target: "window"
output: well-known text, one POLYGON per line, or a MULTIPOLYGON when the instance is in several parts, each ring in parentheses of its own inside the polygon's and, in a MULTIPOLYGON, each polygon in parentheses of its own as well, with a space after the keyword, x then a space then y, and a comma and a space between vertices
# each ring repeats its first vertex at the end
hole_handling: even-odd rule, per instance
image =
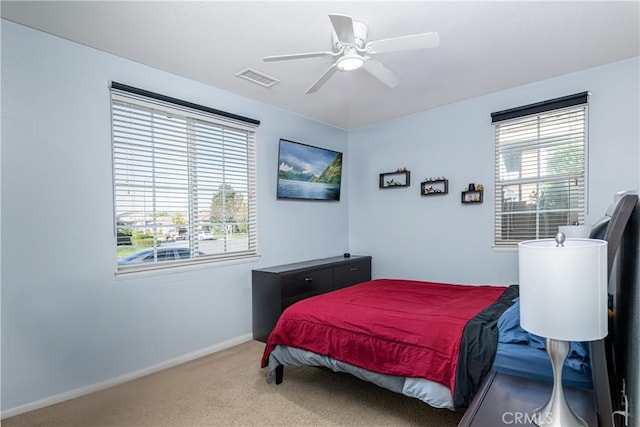
POLYGON ((116 246, 119 272, 155 269, 195 263, 212 262, 256 256, 257 248, 255 129, 260 122, 117 83, 112 81, 111 100, 113 147, 113 171, 115 214, 116 246))
POLYGON ((495 247, 516 246, 519 241, 554 237, 560 225, 584 224, 585 204, 587 92, 491 114, 495 127, 495 247))

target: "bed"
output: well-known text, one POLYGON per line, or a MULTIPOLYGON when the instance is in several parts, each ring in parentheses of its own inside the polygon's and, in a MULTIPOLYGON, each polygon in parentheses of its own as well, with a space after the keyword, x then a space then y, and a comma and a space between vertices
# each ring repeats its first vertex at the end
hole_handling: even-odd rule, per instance
MULTIPOLYGON (((476 286, 387 279, 377 279, 301 301, 286 309, 268 339, 261 362, 261 367, 267 367, 267 381, 283 382, 284 366, 322 366, 337 372, 345 372, 393 391, 419 399, 435 407, 451 409, 468 406, 488 371, 495 370, 552 382, 551 366, 542 338, 527 333, 519 325, 518 286, 476 286)), ((609 390, 612 357, 603 340, 589 344, 573 343, 564 374, 565 384, 594 389, 601 425, 610 425, 613 389, 609 390)), ((593 237, 608 240, 609 273, 629 217, 638 200, 636 196, 625 196, 607 216, 607 225, 595 227, 593 237)))
POLYGON ((468 286, 407 280, 377 279, 298 302, 284 311, 268 340, 261 364, 267 368, 268 380, 276 379, 276 383, 282 382, 282 367, 292 365, 323 366, 339 372, 348 372, 360 378, 397 392, 420 399, 436 407, 454 408, 468 403, 491 367, 498 338, 496 324, 502 313, 511 306, 518 293, 518 286, 468 286))

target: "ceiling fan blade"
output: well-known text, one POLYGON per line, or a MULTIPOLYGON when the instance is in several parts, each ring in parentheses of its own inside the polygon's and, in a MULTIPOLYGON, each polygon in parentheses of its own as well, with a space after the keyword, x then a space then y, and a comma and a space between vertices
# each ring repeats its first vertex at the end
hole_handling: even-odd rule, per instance
POLYGON ((329 79, 337 70, 337 66, 338 65, 334 64, 326 70, 314 83, 306 92, 306 94, 314 93, 320 89, 329 79))
POLYGON ((387 52, 408 50, 430 48, 437 47, 439 44, 439 34, 436 32, 430 32, 428 33, 424 33, 385 39, 370 42, 367 46, 371 49, 371 53, 383 53, 387 52))
POLYGON ((332 14, 328 14, 338 39, 340 42, 348 44, 355 44, 355 38, 354 33, 353 22, 351 17, 346 15, 332 14))
POLYGON ((367 72, 390 88, 396 87, 400 82, 400 78, 392 71, 380 62, 372 59, 368 59, 365 63, 363 67, 367 72))
POLYGON ((278 55, 263 57, 263 61, 267 62, 285 60, 300 59, 317 57, 330 56, 334 56, 334 52, 311 52, 309 53, 292 54, 282 55, 278 55))

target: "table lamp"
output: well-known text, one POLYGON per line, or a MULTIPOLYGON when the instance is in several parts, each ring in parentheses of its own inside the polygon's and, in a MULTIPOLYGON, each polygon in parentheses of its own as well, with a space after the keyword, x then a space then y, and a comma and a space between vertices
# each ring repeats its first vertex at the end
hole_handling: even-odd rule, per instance
POLYGON ((607 241, 592 239, 565 239, 564 233, 558 233, 555 239, 532 240, 519 243, 519 273, 521 326, 529 332, 546 338, 546 348, 552 364, 554 382, 552 392, 548 402, 533 413, 532 418, 538 426, 587 426, 586 422, 574 413, 565 400, 562 382, 564 363, 570 348, 570 341, 591 341, 604 338, 607 334, 607 241))

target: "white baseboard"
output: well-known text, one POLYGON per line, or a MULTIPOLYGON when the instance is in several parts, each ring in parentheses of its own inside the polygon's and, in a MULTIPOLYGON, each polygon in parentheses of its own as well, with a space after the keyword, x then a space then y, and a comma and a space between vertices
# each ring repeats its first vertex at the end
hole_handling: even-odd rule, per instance
POLYGON ((0 419, 7 418, 79 397, 124 383, 168 368, 200 358, 220 351, 253 340, 252 334, 246 334, 227 341, 154 365, 144 369, 86 386, 75 389, 32 402, 2 411, 0 414, 0 419))

